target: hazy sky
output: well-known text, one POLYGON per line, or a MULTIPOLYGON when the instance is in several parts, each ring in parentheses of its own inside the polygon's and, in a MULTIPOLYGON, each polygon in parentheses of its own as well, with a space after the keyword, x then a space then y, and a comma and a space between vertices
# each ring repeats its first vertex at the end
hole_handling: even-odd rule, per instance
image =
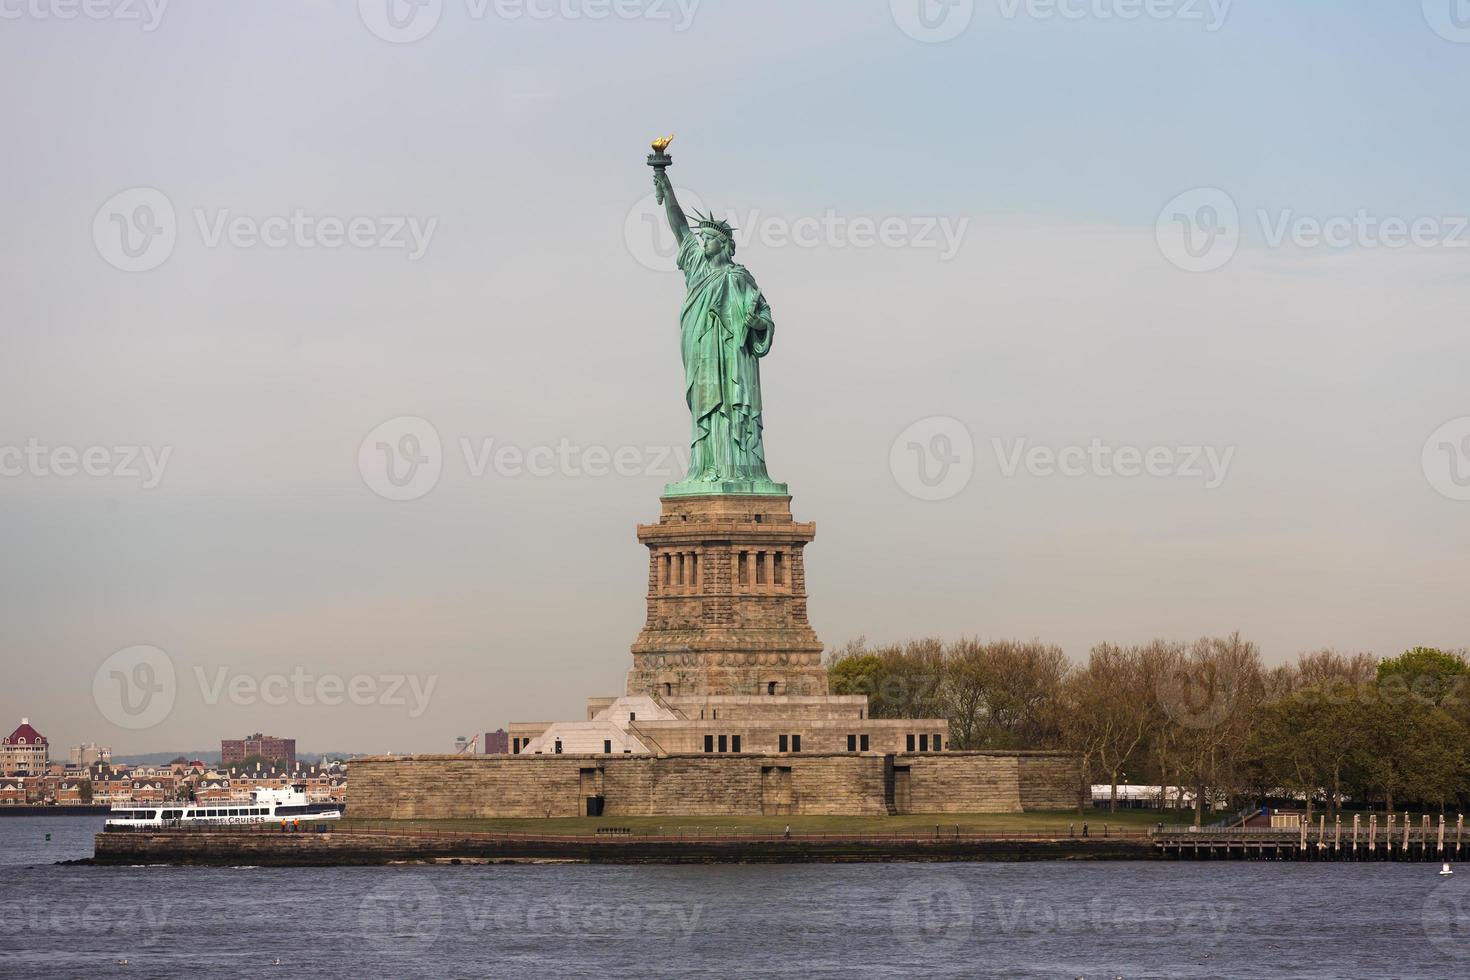
POLYGON ((635 542, 688 439, 676 327, 683 286, 652 237, 648 139, 673 131, 674 183, 742 226, 741 253, 774 308, 777 339, 763 366, 769 467, 819 533, 808 553, 811 620, 828 645, 924 635, 1043 638, 1082 658, 1093 644, 1243 631, 1274 663, 1322 646, 1389 655, 1413 644, 1466 646, 1470 554, 1470 231, 1464 96, 1470 89, 1470 10, 1458 0, 1030 0, 702 0, 254 0, 247 2, 0 0, 3 234, 0 238, 0 533, 0 728, 27 717, 57 745, 91 739, 125 752, 206 748, 254 730, 297 737, 303 749, 448 750, 454 736, 522 720, 580 717, 585 696, 619 694, 643 613, 646 552, 635 542), (405 487, 387 482, 379 442, 424 460, 405 487))

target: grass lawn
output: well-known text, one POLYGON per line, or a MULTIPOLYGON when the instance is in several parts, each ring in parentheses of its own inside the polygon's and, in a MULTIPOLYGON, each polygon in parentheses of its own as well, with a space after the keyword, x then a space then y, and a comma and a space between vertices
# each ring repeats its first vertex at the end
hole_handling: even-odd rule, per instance
POLYGON ((1162 821, 1167 824, 1190 823, 1193 815, 1149 810, 1121 810, 1114 814, 1103 810, 1089 810, 1081 818, 1072 810, 1000 814, 909 814, 897 816, 757 816, 545 818, 516 819, 506 818, 389 821, 343 818, 341 828, 425 829, 572 835, 593 834, 598 827, 628 827, 637 833, 698 834, 781 833, 788 824, 793 833, 910 833, 932 831, 937 824, 952 833, 957 824, 963 832, 1053 832, 1064 836, 1072 824, 1080 836, 1082 823, 1088 824, 1092 835, 1101 835, 1105 824, 1114 828, 1149 829, 1162 821))

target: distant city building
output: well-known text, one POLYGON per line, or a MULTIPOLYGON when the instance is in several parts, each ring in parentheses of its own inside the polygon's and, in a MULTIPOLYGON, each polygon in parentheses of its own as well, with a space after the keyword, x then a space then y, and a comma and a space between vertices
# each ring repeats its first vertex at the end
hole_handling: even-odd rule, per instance
POLYGON ((88 743, 82 745, 72 746, 69 755, 70 764, 74 766, 88 767, 99 763, 110 764, 112 755, 111 747, 99 746, 93 743, 88 743))
POLYGON ((510 740, 508 732, 504 728, 484 734, 483 754, 508 754, 510 749, 510 740))
POLYGON ((470 740, 465 736, 461 735, 456 737, 454 747, 455 754, 464 754, 470 745, 470 740))
POLYGON ((284 762, 288 768, 294 769, 296 765, 296 739, 282 738, 256 733, 242 739, 229 739, 221 741, 221 763, 227 766, 240 763, 252 756, 258 756, 267 760, 284 762))
POLYGON ((304 785, 309 801, 345 802, 347 789, 346 767, 339 763, 287 767, 282 764, 269 769, 242 771, 217 771, 197 762, 160 765, 128 765, 120 762, 106 772, 78 772, 47 775, 0 777, 0 809, 7 805, 54 805, 63 806, 169 802, 179 800, 242 802, 250 800, 254 791, 304 785))
POLYGON ((19 726, 8 736, 0 741, 0 774, 11 776, 42 775, 46 773, 49 760, 49 741, 31 726, 28 718, 22 718, 19 726))

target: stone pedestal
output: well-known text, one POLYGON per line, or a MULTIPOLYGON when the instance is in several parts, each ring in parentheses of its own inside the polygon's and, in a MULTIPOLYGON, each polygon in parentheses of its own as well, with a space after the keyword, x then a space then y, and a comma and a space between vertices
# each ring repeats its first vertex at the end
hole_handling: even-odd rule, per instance
POLYGON ((638 527, 638 538, 650 551, 646 624, 632 646, 634 665, 628 676, 627 694, 668 698, 767 695, 825 696, 829 689, 821 657, 823 646, 808 622, 803 549, 815 536, 815 524, 793 522, 789 496, 715 495, 663 497, 660 522, 638 527))

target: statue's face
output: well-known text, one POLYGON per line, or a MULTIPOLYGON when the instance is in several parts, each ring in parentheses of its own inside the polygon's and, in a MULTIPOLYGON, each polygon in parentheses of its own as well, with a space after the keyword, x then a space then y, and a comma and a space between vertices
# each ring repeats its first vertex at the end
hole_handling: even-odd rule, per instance
POLYGON ((725 249, 725 244, 723 239, 720 235, 710 232, 706 232, 703 236, 703 252, 707 258, 714 258, 722 254, 725 249))

